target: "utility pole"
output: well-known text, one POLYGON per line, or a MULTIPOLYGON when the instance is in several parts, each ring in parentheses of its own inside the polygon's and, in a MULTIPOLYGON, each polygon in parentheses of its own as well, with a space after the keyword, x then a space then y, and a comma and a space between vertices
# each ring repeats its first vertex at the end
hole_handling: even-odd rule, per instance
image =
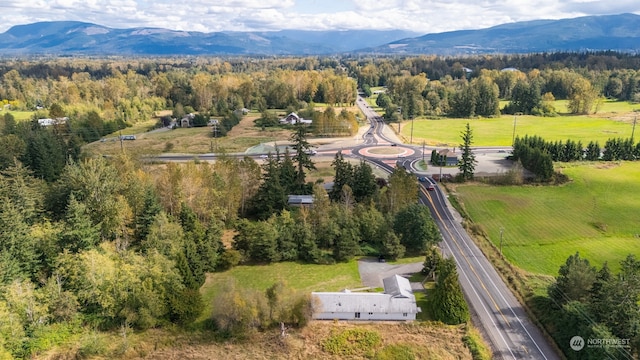
POLYGON ((425 142, 423 139, 422 150, 422 160, 424 164, 425 161, 425 142))
POLYGON ((634 117, 632 132, 631 136, 631 140, 633 143, 635 129, 637 118, 638 117, 634 117))
MULTIPOLYGON (((215 150, 217 150, 217 123, 215 123, 213 124, 213 128, 215 143, 215 150)), ((212 152, 214 151, 212 148, 212 152)))
POLYGON ((413 134, 414 118, 412 115, 411 120, 411 125, 410 140, 410 144, 412 144, 413 134))
POLYGON ((119 137, 121 149, 121 153, 122 151, 124 154, 123 142, 123 138, 121 130, 119 133, 119 137))
POLYGON ((504 230, 501 226, 500 231, 500 240, 499 245, 500 253, 502 256, 502 248, 503 236, 503 232, 504 230))
POLYGON ((512 147, 514 146, 515 142, 516 125, 517 123, 517 115, 514 115, 514 123, 512 139, 512 147))

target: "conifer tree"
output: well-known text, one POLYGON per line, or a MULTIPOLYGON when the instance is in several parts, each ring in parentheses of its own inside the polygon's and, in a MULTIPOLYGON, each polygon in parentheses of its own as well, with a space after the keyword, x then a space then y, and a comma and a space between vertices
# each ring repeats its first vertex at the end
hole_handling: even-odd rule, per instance
POLYGON ((474 176, 475 166, 477 162, 474 155, 471 150, 471 146, 473 138, 473 133, 468 122, 463 133, 462 131, 461 138, 463 142, 460 146, 460 150, 462 151, 461 159, 459 161, 458 166, 460 171, 460 175, 463 180, 472 180, 474 176))
POLYGON ((453 259, 449 258, 440 262, 437 271, 437 281, 433 292, 432 299, 433 313, 436 319, 446 324, 455 325, 467 322, 470 318, 469 310, 458 281, 458 276, 455 263, 453 259))

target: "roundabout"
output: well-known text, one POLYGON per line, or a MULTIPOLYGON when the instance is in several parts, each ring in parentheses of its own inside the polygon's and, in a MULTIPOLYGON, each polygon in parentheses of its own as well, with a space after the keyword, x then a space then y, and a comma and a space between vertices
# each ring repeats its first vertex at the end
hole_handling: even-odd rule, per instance
POLYGON ((371 146, 354 149, 353 152, 357 154, 365 157, 386 158, 399 158, 410 157, 415 155, 418 153, 413 149, 402 146, 390 146, 385 145, 381 146, 371 146))

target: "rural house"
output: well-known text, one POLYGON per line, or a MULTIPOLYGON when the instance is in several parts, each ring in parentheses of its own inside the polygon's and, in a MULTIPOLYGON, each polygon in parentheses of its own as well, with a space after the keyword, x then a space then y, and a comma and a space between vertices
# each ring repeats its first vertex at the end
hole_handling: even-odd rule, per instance
POLYGON ((279 123, 284 124, 294 125, 298 123, 310 125, 312 122, 312 120, 300 118, 296 113, 292 112, 284 118, 280 119, 279 123))
POLYGON ((352 292, 346 289, 341 292, 312 292, 313 310, 313 318, 323 320, 383 320, 400 321, 415 320, 417 313, 421 311, 417 304, 408 279, 397 275, 383 279, 384 293, 352 292))

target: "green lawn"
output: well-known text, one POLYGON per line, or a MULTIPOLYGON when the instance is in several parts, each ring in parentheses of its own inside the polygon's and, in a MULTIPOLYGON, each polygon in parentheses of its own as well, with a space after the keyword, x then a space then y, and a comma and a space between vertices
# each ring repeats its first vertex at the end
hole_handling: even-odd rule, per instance
POLYGON ((19 121, 30 120, 35 113, 34 111, 0 111, 0 116, 4 116, 7 112, 13 115, 16 121, 19 121))
MULTIPOLYGON (((596 115, 584 116, 563 115, 555 117, 541 117, 525 115, 516 116, 510 115, 504 115, 499 118, 465 119, 452 119, 446 118, 435 120, 420 118, 414 120, 413 129, 413 140, 415 144, 421 144, 424 139, 428 145, 443 146, 459 145, 460 141, 460 134, 469 121, 474 135, 473 143, 477 146, 510 146, 513 140, 515 119, 515 136, 538 135, 549 141, 572 139, 581 141, 585 144, 592 140, 599 141, 602 147, 607 139, 614 137, 630 137, 632 131, 633 111, 639 109, 640 105, 626 102, 603 102, 596 115)), ((411 133, 411 122, 405 121, 402 126, 402 134, 408 139, 411 133)), ((556 101, 556 108, 561 112, 566 110, 566 101, 556 101)))
POLYGON ((283 280, 292 288, 306 292, 317 291, 339 291, 346 288, 362 288, 357 261, 353 260, 347 263, 339 263, 332 265, 322 265, 304 264, 289 262, 276 263, 268 265, 238 266, 226 272, 208 274, 206 282, 202 289, 203 298, 206 306, 203 316, 208 316, 211 312, 212 300, 220 289, 220 284, 224 284, 229 278, 234 278, 241 287, 263 291, 278 281, 283 280))
POLYGON ((503 228, 503 253, 512 263, 530 272, 555 276, 560 265, 564 263, 567 257, 577 251, 598 267, 607 261, 612 269, 618 269, 618 262, 631 253, 640 256, 640 203, 637 196, 640 191, 640 163, 605 164, 605 163, 571 166, 562 170, 574 181, 562 186, 545 186, 499 187, 480 185, 464 185, 457 188, 458 196, 473 220, 484 228, 493 243, 499 247, 500 228, 503 228))

